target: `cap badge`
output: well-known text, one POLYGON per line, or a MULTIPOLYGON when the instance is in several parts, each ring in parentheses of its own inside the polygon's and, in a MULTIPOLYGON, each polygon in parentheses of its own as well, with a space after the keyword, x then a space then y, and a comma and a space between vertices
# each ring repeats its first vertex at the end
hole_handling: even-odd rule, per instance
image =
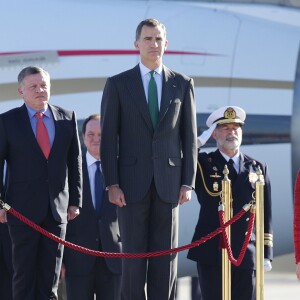
POLYGON ((236 113, 234 109, 230 107, 229 108, 228 107, 224 113, 224 118, 229 119, 235 119, 236 117, 236 113))

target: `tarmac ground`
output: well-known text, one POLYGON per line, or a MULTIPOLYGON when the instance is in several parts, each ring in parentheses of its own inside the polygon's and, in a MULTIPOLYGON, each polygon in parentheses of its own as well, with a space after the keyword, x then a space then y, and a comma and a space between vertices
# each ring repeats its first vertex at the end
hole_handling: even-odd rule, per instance
MULTIPOLYGON (((271 271, 264 274, 265 279, 264 290, 264 300, 300 300, 300 281, 296 278, 295 271, 294 254, 289 254, 281 256, 275 258, 272 264, 273 267, 271 271)), ((195 286, 198 278, 183 277, 178 280, 178 291, 176 300, 201 300, 201 297, 199 296, 199 292, 195 286)))

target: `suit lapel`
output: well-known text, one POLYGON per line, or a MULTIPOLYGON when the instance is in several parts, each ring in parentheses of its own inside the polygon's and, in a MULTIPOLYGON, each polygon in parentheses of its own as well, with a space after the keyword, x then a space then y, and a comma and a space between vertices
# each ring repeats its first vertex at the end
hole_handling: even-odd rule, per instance
POLYGON ((175 75, 171 70, 164 66, 163 67, 163 78, 162 91, 161 102, 158 120, 158 124, 159 124, 166 114, 170 105, 174 99, 175 92, 176 88, 175 75))
POLYGON ((227 164, 226 160, 225 159, 222 155, 219 150, 216 150, 216 151, 212 153, 212 155, 213 161, 217 168, 220 173, 223 174, 223 169, 224 171, 225 164, 227 164))
POLYGON ((138 65, 131 70, 130 70, 128 74, 129 76, 126 77, 126 84, 129 91, 132 96, 130 97, 135 103, 135 104, 140 112, 146 123, 149 128, 153 131, 152 123, 151 120, 144 89, 140 71, 139 65, 138 65))
POLYGON ((90 184, 88 170, 86 159, 86 155, 83 155, 82 159, 82 163, 83 181, 83 197, 84 201, 83 205, 90 211, 94 211, 93 212, 96 216, 96 210, 95 212, 94 206, 92 202, 92 198, 90 184))
POLYGON ((62 117, 60 113, 57 108, 48 104, 48 108, 49 108, 52 114, 55 128, 55 131, 53 144, 51 148, 49 158, 50 156, 52 151, 58 146, 60 142, 63 143, 63 141, 60 141, 60 136, 59 123, 58 121, 62 119, 62 117))
POLYGON ((35 151, 37 151, 41 153, 43 156, 43 153, 38 143, 34 133, 32 129, 31 123, 29 119, 28 112, 26 107, 24 103, 23 107, 22 105, 18 111, 18 113, 19 115, 17 119, 19 124, 19 128, 21 128, 24 133, 27 137, 26 136, 26 140, 30 141, 30 144, 34 147, 35 151))
POLYGON ((253 174, 255 179, 255 177, 256 171, 256 162, 248 157, 244 155, 241 152, 240 159, 240 168, 241 180, 245 181, 249 181, 254 189, 255 189, 255 183, 253 177, 249 178, 249 174, 251 173, 255 173, 255 174, 253 174))

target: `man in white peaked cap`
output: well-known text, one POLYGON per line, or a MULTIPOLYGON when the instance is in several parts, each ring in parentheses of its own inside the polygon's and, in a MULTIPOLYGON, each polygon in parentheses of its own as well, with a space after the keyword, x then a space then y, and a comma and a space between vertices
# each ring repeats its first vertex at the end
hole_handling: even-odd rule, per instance
MULTIPOLYGON (((198 240, 220 227, 218 208, 220 201, 220 194, 222 187, 224 165, 228 166, 232 190, 232 205, 233 215, 237 214, 245 204, 249 203, 255 190, 256 171, 259 166, 265 178, 264 195, 264 241, 265 271, 272 270, 271 262, 273 255, 273 240, 271 220, 271 188, 266 165, 239 151, 242 140, 242 127, 245 123, 246 115, 245 111, 237 106, 224 106, 211 113, 207 120, 206 124, 209 128, 198 137, 198 144, 201 148, 211 136, 216 140, 217 147, 216 151, 208 153, 199 151, 195 191, 201 207, 198 221, 192 241, 198 240)), ((196 248, 189 249, 188 258, 196 262, 198 271, 200 287, 203 300, 222 300, 222 249, 219 235, 196 248)), ((243 260, 239 267, 231 265, 231 300, 256 300, 255 273, 255 234, 253 232, 243 260)), ((231 226, 231 245, 234 257, 237 258, 241 250, 248 227, 250 212, 247 212, 244 216, 231 226)))

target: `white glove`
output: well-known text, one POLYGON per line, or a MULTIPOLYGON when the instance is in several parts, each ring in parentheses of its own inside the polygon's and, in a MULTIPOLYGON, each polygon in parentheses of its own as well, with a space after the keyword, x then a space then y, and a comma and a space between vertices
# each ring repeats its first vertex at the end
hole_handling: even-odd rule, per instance
POLYGON ((197 139, 198 143, 198 148, 200 148, 200 147, 205 145, 205 144, 208 140, 210 137, 212 133, 215 129, 217 125, 215 122, 213 125, 212 123, 212 126, 203 132, 202 133, 197 139))
POLYGON ((272 269, 272 265, 270 260, 265 258, 264 261, 264 271, 267 272, 271 271, 272 269))

